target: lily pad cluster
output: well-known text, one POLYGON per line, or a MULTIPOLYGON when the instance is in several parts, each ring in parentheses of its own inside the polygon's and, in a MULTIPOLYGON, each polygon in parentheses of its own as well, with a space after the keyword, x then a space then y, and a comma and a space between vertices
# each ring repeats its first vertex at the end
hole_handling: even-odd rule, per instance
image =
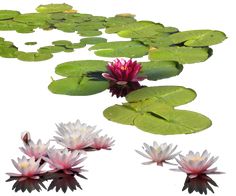
POLYGON ((113 17, 95 16, 83 13, 79 13, 67 4, 51 4, 47 5, 41 5, 36 8, 37 13, 23 13, 13 10, 0 10, 0 31, 15 31, 19 33, 32 33, 38 28, 46 30, 56 29, 67 33, 71 33, 75 32, 82 36, 90 38, 81 39, 79 43, 74 43, 64 40, 64 44, 47 46, 39 48, 37 52, 30 52, 18 51, 18 48, 11 42, 5 41, 0 37, 0 56, 7 58, 17 58, 26 61, 40 61, 52 58, 54 52, 73 52, 75 49, 84 47, 88 44, 95 45, 88 48, 98 56, 107 57, 119 57, 138 58, 147 55, 151 61, 176 61, 180 63, 193 63, 205 61, 212 54, 212 50, 208 46, 214 45, 223 41, 226 37, 224 33, 216 30, 198 30, 184 31, 180 32, 177 28, 166 26, 162 24, 151 21, 137 21, 132 14, 120 14, 113 17), (117 34, 123 38, 131 38, 127 41, 106 42, 106 39, 98 36, 102 35, 102 29, 108 34, 117 34))
POLYGON ((176 109, 176 107, 190 102, 194 100, 197 94, 191 89, 186 88, 179 86, 160 86, 158 87, 148 87, 140 89, 130 93, 126 97, 127 102, 120 105, 115 105, 108 108, 104 111, 104 116, 109 120, 119 123, 127 125, 132 125, 142 130, 150 133, 167 135, 168 134, 187 134, 197 132, 205 129, 211 126, 211 120, 205 116, 201 114, 192 111, 182 110, 176 109))

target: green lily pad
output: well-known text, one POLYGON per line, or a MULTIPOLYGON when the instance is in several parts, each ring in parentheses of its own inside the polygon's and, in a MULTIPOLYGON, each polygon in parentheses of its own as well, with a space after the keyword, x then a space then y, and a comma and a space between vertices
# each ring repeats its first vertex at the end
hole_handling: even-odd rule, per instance
POLYGON ((86 75, 91 72, 105 72, 107 63, 106 61, 98 60, 82 60, 80 61, 73 61, 60 64, 56 67, 55 72, 59 75, 67 77, 81 77, 82 75, 86 75))
POLYGON ((58 41, 53 41, 52 44, 56 46, 65 46, 72 45, 72 42, 67 40, 56 40, 58 41))
POLYGON ((146 55, 148 51, 148 47, 145 46, 139 42, 131 41, 116 41, 118 42, 114 42, 100 43, 95 45, 88 49, 91 50, 96 50, 95 53, 96 55, 106 57, 124 57, 135 58, 142 57, 146 55))
POLYGON ((78 42, 80 43, 73 43, 70 45, 66 45, 66 48, 69 49, 75 49, 82 48, 86 46, 86 44, 82 42, 78 42))
POLYGON ((76 31, 78 25, 74 23, 61 22, 59 23, 54 24, 55 28, 64 32, 69 32, 67 33, 71 32, 71 33, 76 31))
POLYGON ((177 62, 173 61, 152 61, 148 62, 141 62, 142 68, 140 72, 140 75, 147 77, 148 80, 160 80, 160 79, 172 77, 177 75, 180 74, 183 69, 183 66, 177 62))
POLYGON ((24 61, 40 61, 47 60, 53 57, 54 56, 50 53, 45 53, 29 52, 22 52, 20 51, 16 53, 18 59, 24 61))
POLYGON ((4 20, 11 19, 20 14, 20 12, 11 10, 0 10, 0 20, 4 20))
POLYGON ((131 17, 127 16, 129 17, 121 16, 117 16, 113 17, 107 18, 106 22, 105 26, 106 24, 106 27, 118 26, 125 25, 136 22, 136 18, 135 20, 134 17, 131 17))
POLYGON ((23 23, 27 24, 36 25, 41 24, 39 25, 44 24, 45 24, 49 18, 50 18, 48 14, 38 13, 25 13, 27 14, 16 15, 18 16, 14 17, 14 21, 23 23))
POLYGON ((225 40, 226 39, 226 35, 222 32, 221 31, 205 30, 194 30, 190 31, 185 31, 173 34, 170 37, 174 43, 180 43, 184 42, 184 45, 187 46, 192 46, 196 47, 203 46, 208 46, 218 44, 225 40))
POLYGON ((46 47, 42 47, 38 49, 39 54, 40 53, 44 53, 48 54, 52 53, 56 53, 60 52, 65 51, 65 48, 61 46, 44 46, 46 47))
POLYGON ((92 37, 101 35, 103 33, 101 31, 93 30, 88 31, 90 30, 85 30, 83 31, 78 31, 78 34, 81 36, 88 37, 92 37))
POLYGON ((31 31, 32 33, 32 27, 30 27, 27 25, 23 23, 17 22, 10 20, 2 20, 4 21, 0 21, 0 30, 3 31, 7 31, 14 30, 18 32, 20 32, 31 31))
POLYGON ((157 117, 158 116, 148 113, 147 113, 137 116, 134 121, 135 126, 143 131, 155 134, 169 135, 176 134, 189 134, 201 131, 205 129, 210 127, 212 123, 210 119, 203 115, 195 112, 182 110, 174 110, 169 114, 170 118, 169 120, 157 117))
POLYGON ((54 13, 67 11, 72 9, 73 7, 69 5, 64 3, 65 4, 55 4, 41 5, 36 8, 37 12, 44 13, 54 13))
POLYGON ((15 58, 16 56, 16 52, 18 51, 17 47, 13 46, 6 47, 6 45, 0 45, 0 56, 6 58, 15 58))
POLYGON ((157 134, 167 135, 172 134, 185 134, 194 133, 205 129, 211 126, 211 120, 205 116, 196 112, 181 110, 174 109, 174 107, 187 103, 193 100, 196 96, 195 92, 189 89, 183 87, 173 86, 163 86, 161 87, 146 87, 130 93, 126 98, 128 102, 121 105, 115 105, 108 108, 103 113, 106 118, 111 121, 127 125, 133 125, 142 130, 150 133, 157 134))
POLYGON ((154 37, 143 37, 132 39, 135 40, 142 42, 144 45, 148 45, 148 46, 157 48, 170 46, 174 45, 174 43, 170 37, 170 35, 166 33, 163 33, 158 36, 154 37))
POLYGON ((107 39, 100 37, 93 37, 89 38, 83 38, 80 40, 81 42, 86 44, 90 44, 95 45, 93 44, 103 43, 107 42, 107 39))
POLYGON ((182 47, 165 47, 167 48, 162 48, 154 49, 150 50, 149 55, 149 59, 153 61, 176 61, 182 64, 187 64, 201 62, 207 60, 211 54, 211 49, 209 48, 202 48, 182 47))
POLYGON ((78 96, 78 95, 81 96, 91 95, 99 93, 107 89, 109 85, 110 84, 106 81, 105 80, 103 81, 94 80, 90 78, 86 77, 82 77, 78 78, 79 77, 74 78, 72 77, 54 81, 48 87, 51 92, 57 94, 71 95, 78 96))
POLYGON ((25 45, 30 45, 28 46, 36 45, 38 43, 36 42, 25 42, 25 45))
POLYGON ((154 98, 164 101, 169 105, 173 106, 174 107, 182 105, 188 103, 192 101, 196 98, 196 93, 194 90, 180 86, 159 86, 157 87, 153 86, 155 87, 150 87, 142 88, 131 93, 126 96, 126 100, 129 102, 136 102, 154 98))

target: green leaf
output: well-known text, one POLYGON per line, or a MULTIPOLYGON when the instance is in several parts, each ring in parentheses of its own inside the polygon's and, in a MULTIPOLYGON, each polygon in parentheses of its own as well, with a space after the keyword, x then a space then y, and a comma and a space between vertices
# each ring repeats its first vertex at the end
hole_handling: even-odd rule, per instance
POLYGON ((127 16, 129 17, 121 16, 117 16, 113 17, 107 18, 106 25, 106 27, 119 26, 125 25, 136 22, 136 18, 135 20, 134 17, 131 17, 127 16))
POLYGON ((58 41, 53 41, 52 44, 56 46, 65 46, 72 45, 72 42, 67 40, 56 40, 58 41))
POLYGON ((164 119, 152 114, 148 113, 143 114, 138 116, 137 117, 134 122, 135 126, 143 131, 155 134, 169 135, 172 134, 188 134, 193 133, 204 130, 205 129, 211 126, 211 120, 205 116, 201 114, 195 112, 182 110, 173 110, 169 115, 169 120, 164 119))
POLYGON ((60 64, 56 67, 55 72, 59 75, 67 77, 81 77, 82 75, 86 75, 91 72, 105 72, 107 63, 106 61, 98 60, 82 60, 80 61, 73 61, 60 64))
POLYGON ((98 36, 102 34, 102 32, 101 31, 93 30, 86 30, 82 31, 78 31, 78 33, 80 36, 89 37, 98 36))
POLYGON ((183 66, 177 62, 173 61, 152 61, 148 62, 141 62, 142 68, 139 75, 146 76, 148 80, 158 80, 160 79, 172 77, 178 75, 183 70, 183 66))
POLYGON ((16 56, 16 52, 19 50, 14 46, 6 47, 6 45, 0 45, 0 56, 6 58, 15 58, 16 56))
POLYGON ((160 35, 159 36, 146 38, 146 37, 135 38, 134 40, 136 40, 142 42, 142 43, 151 47, 153 47, 157 48, 170 46, 174 44, 174 43, 171 39, 169 35, 170 34, 164 34, 164 33, 160 35))
POLYGON ((80 41, 85 44, 90 44, 95 45, 93 44, 103 43, 107 42, 107 39, 100 37, 92 37, 90 38, 82 38, 80 41))
POLYGON ((135 58, 142 57, 146 55, 148 51, 148 48, 140 43, 139 42, 131 41, 116 41, 118 42, 114 42, 100 43, 95 45, 90 48, 89 50, 96 50, 95 53, 96 55, 106 57, 124 57, 135 58))
POLYGON ((108 108, 104 110, 103 114, 107 119, 112 121, 115 122, 127 125, 134 125, 134 121, 139 115, 136 111, 131 108, 124 105, 113 105, 115 106, 108 107, 108 108))
POLYGON ((78 96, 78 95, 81 96, 91 95, 99 93, 107 89, 109 85, 107 81, 101 81, 90 79, 92 78, 85 77, 77 78, 79 77, 74 78, 70 77, 71 78, 67 78, 59 80, 53 81, 48 87, 51 92, 57 94, 71 95, 78 96))
POLYGON ((25 13, 27 14, 16 15, 18 16, 14 17, 14 21, 23 23, 27 24, 36 25, 41 25, 46 23, 48 19, 50 19, 48 14, 38 13, 25 13))
POLYGON ((39 54, 40 53, 44 53, 48 54, 52 53, 56 53, 60 52, 65 51, 65 48, 61 46, 44 46, 46 47, 42 47, 38 49, 39 54))
POLYGON ((70 45, 66 45, 66 48, 71 49, 76 49, 85 47, 87 45, 84 43, 80 42, 78 43, 74 43, 70 45))
POLYGON ((17 54, 17 58, 20 60, 25 61, 40 61, 47 60, 53 57, 54 56, 50 53, 45 53, 29 52, 22 52, 20 51, 15 54, 17 54))
POLYGON ((20 12, 11 10, 0 10, 0 20, 4 20, 11 19, 20 14, 20 12))
POLYGON ((184 45, 189 46, 199 47, 200 46, 208 46, 218 44, 225 40, 226 39, 226 35, 222 32, 221 31, 205 30, 194 30, 190 31, 185 31, 173 34, 170 37, 175 44, 184 42, 184 45))
POLYGON ((72 9, 72 6, 69 5, 64 3, 65 4, 55 4, 41 5, 36 8, 37 12, 44 13, 54 13, 67 11, 72 9))
POLYGON ((149 55, 149 59, 153 61, 176 61, 182 64, 187 64, 201 62, 207 60, 211 54, 211 49, 209 48, 202 48, 182 47, 166 47, 168 48, 164 48, 154 49, 150 50, 149 55))
POLYGON ((25 42, 25 45, 30 45, 28 46, 36 45, 38 43, 36 42, 25 42))
POLYGON ((163 101, 169 105, 173 106, 173 107, 185 104, 190 102, 195 99, 196 95, 195 91, 191 89, 179 86, 162 86, 154 87, 156 86, 152 87, 147 87, 139 89, 130 93, 126 96, 126 100, 129 102, 134 102, 141 101, 152 98, 155 98, 160 100, 163 101))

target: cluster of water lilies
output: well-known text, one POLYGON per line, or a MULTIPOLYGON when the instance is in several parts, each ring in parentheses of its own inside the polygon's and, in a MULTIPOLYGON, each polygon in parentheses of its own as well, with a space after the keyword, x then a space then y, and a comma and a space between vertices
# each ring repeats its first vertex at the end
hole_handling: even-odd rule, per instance
POLYGON ((61 123, 57 125, 58 130, 57 133, 60 136, 55 136, 53 139, 46 143, 44 143, 39 139, 36 143, 32 140, 29 132, 23 132, 21 138, 25 146, 19 149, 26 155, 16 160, 18 161, 12 160, 13 164, 19 173, 6 173, 12 177, 17 177, 17 180, 22 181, 28 179, 39 179, 46 173, 54 173, 58 172, 71 175, 80 173, 84 171, 83 166, 79 165, 86 159, 85 155, 86 151, 101 150, 101 149, 110 150, 113 144, 114 144, 114 140, 106 135, 105 136, 101 136, 98 134, 102 131, 95 131, 95 127, 90 126, 83 124, 78 120, 74 123, 69 122, 68 124, 61 123), (56 149, 54 146, 50 148, 50 142, 52 142, 55 141, 64 147, 63 149, 56 149), (51 169, 48 171, 42 170, 47 163, 51 169))
POLYGON ((176 169, 172 169, 170 170, 185 172, 190 179, 196 178, 202 175, 213 174, 220 174, 223 172, 218 172, 216 167, 214 168, 209 168, 217 161, 218 157, 211 156, 211 154, 206 150, 201 154, 198 152, 195 153, 191 151, 187 154, 185 156, 180 154, 182 152, 175 152, 177 146, 178 145, 174 146, 171 144, 167 145, 169 144, 164 143, 159 145, 158 143, 154 141, 152 146, 145 143, 143 144, 143 148, 146 153, 146 154, 140 151, 136 150, 137 153, 150 160, 150 161, 142 163, 145 165, 155 163, 159 166, 163 166, 163 163, 174 165, 177 165, 170 162, 169 161, 174 159, 176 160, 178 164, 178 168, 176 169), (179 159, 176 157, 179 156, 179 159))

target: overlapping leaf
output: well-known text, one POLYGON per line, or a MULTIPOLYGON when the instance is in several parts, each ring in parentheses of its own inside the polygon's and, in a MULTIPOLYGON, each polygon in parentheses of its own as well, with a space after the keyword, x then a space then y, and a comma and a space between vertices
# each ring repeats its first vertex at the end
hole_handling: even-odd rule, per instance
POLYGON ((131 93, 127 97, 128 103, 124 103, 123 105, 118 105, 112 106, 108 108, 104 111, 104 116, 109 120, 119 123, 129 125, 133 125, 142 130, 148 132, 155 134, 161 134, 165 135, 174 134, 183 134, 192 133, 196 132, 201 131, 211 126, 211 121, 205 116, 201 114, 195 112, 175 109, 174 107, 180 105, 187 103, 191 101, 195 98, 196 94, 193 90, 182 87, 176 86, 164 86, 160 87, 148 87, 140 89, 131 93))

